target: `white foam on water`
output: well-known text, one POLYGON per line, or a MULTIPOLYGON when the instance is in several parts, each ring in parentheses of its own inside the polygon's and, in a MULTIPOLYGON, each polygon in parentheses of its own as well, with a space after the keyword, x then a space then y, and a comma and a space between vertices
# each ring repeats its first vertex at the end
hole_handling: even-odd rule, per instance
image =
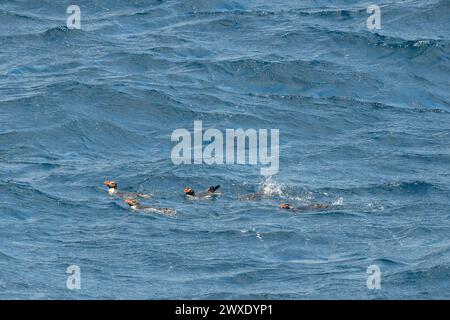
POLYGON ((333 206, 342 206, 344 204, 344 200, 343 197, 340 197, 338 198, 334 201, 332 203, 333 206))
POLYGON ((283 194, 283 190, 286 186, 283 184, 277 183, 277 182, 273 180, 271 176, 270 176, 264 180, 260 185, 260 189, 262 194, 270 196, 282 196, 283 194))
POLYGON ((308 193, 303 195, 294 197, 289 197, 293 200, 304 202, 309 202, 315 198, 313 192, 309 191, 308 193))

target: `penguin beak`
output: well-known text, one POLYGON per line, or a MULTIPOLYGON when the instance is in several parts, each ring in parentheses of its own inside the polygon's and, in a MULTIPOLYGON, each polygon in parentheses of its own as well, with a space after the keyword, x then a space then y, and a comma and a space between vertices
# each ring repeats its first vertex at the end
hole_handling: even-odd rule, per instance
POLYGON ((185 188, 184 191, 185 194, 190 193, 192 190, 189 188, 185 188))
POLYGON ((111 182, 109 181, 105 181, 102 183, 106 186, 109 186, 111 182))

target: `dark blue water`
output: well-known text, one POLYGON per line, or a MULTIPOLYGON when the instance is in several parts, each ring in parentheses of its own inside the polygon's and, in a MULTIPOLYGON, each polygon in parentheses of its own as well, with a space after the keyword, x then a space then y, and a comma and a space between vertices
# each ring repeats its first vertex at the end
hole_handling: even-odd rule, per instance
POLYGON ((71 299, 240 298, 307 299, 450 298, 450 2, 445 0, 381 2, 382 29, 371 31, 366 26, 368 1, 261 1, 190 0, 186 1, 23 1, 1 0, 0 13, 0 299, 71 299), (169 140, 174 129, 192 129, 194 120, 202 120, 204 128, 278 128, 280 132, 280 171, 268 180, 260 175, 259 165, 174 165, 169 155, 175 144, 169 140), (151 192, 155 197, 145 203, 177 209, 176 217, 131 212, 121 200, 107 196, 102 181, 114 178, 123 190, 151 192), (188 201, 181 190, 188 185, 199 189, 220 183, 224 196, 211 201, 188 201), (333 204, 331 209, 319 212, 294 213, 276 208, 281 201, 299 205, 319 202, 333 204), (73 3, 81 6, 81 31, 66 28, 66 8, 73 3), (68 265, 81 267, 81 290, 69 290, 66 286, 68 265), (367 289, 367 267, 375 264, 381 269, 381 290, 367 289), (237 195, 260 191, 265 194, 259 201, 237 201, 237 195))

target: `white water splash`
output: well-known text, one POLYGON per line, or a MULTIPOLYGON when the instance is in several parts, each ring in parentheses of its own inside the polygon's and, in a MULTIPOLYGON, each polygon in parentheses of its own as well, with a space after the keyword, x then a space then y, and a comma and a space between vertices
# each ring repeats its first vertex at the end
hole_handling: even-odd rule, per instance
POLYGON ((290 199, 303 202, 311 202, 315 197, 313 192, 309 191, 305 194, 300 196, 293 197, 289 197, 290 199))
POLYGON ((272 177, 268 177, 261 183, 260 188, 261 192, 265 195, 274 196, 282 196, 283 194, 283 190, 285 187, 284 185, 276 182, 272 180, 272 177))
POLYGON ((331 203, 333 204, 331 205, 336 206, 342 206, 344 204, 344 200, 343 197, 340 197, 331 203))
POLYGON ((374 203, 370 202, 372 203, 367 203, 367 207, 368 207, 374 212, 383 212, 385 208, 384 207, 383 205, 376 203, 374 203))
POLYGON ((428 40, 419 40, 415 42, 414 42, 413 46, 416 47, 425 47, 431 44, 432 43, 428 40))

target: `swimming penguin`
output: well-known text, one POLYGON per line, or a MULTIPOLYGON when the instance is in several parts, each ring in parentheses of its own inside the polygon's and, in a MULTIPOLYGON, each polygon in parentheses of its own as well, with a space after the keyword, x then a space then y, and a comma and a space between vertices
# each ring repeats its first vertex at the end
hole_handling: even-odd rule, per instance
POLYGON ((140 198, 147 199, 151 198, 151 195, 142 193, 122 192, 121 193, 118 189, 118 185, 115 181, 111 181, 107 180, 102 183, 108 187, 108 194, 112 196, 116 196, 124 198, 126 197, 129 198, 136 198, 136 197, 140 198))
POLYGON ((207 199, 212 197, 216 195, 221 195, 221 193, 216 191, 220 188, 220 184, 216 186, 211 186, 207 189, 198 193, 196 193, 193 189, 189 188, 188 187, 184 189, 184 193, 188 198, 195 199, 207 199))
POLYGON ((164 215, 171 216, 176 214, 176 210, 169 208, 161 208, 146 206, 142 206, 137 200, 129 198, 127 198, 123 201, 129 205, 132 210, 153 213, 159 213, 164 215))
POLYGON ((281 203, 279 206, 279 208, 287 210, 290 210, 294 212, 302 212, 306 211, 323 210, 328 209, 332 206, 329 205, 323 204, 314 204, 310 205, 296 206, 298 207, 289 204, 281 203))

